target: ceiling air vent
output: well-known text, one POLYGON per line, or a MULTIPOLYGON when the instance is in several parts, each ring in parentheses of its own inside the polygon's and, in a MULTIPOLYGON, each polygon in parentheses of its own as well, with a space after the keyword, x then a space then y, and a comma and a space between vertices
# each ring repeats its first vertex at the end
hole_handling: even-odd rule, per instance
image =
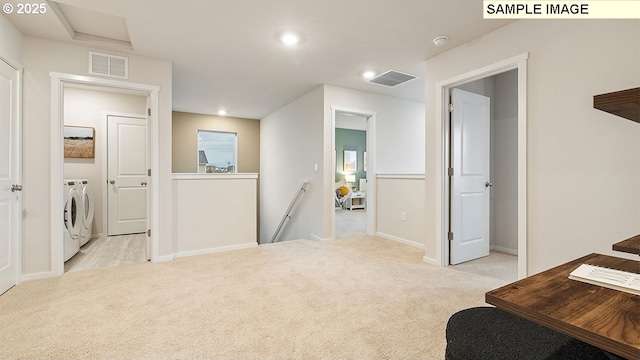
POLYGON ((128 57, 123 57, 105 54, 93 52, 89 52, 89 72, 90 74, 114 77, 126 79, 128 78, 128 57))
POLYGON ((416 76, 411 75, 392 70, 390 70, 372 79, 368 80, 368 82, 389 87, 394 87, 403 83, 407 82, 416 78, 416 76))

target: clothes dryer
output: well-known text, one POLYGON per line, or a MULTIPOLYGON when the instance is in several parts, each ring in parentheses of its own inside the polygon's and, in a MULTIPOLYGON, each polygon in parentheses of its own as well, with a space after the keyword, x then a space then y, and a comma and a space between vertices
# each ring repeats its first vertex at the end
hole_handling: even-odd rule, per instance
POLYGON ((80 212, 80 246, 84 245, 91 239, 92 233, 92 226, 95 210, 95 205, 94 196, 90 186, 88 180, 84 179, 80 179, 75 181, 81 195, 80 212))
POLYGON ((64 241, 63 245, 64 251, 64 260, 65 262, 75 255, 79 251, 80 245, 80 216, 81 197, 74 180, 64 180, 64 222, 63 233, 64 231, 64 241))

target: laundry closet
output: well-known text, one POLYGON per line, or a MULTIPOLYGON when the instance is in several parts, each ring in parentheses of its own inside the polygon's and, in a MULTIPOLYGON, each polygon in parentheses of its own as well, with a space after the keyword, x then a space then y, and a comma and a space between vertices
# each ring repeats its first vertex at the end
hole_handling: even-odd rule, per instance
MULTIPOLYGON (((67 84, 64 87, 63 105, 64 109, 64 187, 63 191, 64 213, 64 249, 65 271, 75 271, 146 260, 144 231, 140 226, 115 232, 122 236, 111 236, 115 231, 109 231, 109 207, 118 208, 117 201, 114 205, 108 193, 129 190, 124 188, 120 189, 113 179, 109 179, 108 162, 117 157, 145 161, 146 157, 146 94, 98 86, 67 84), (138 137, 134 139, 133 145, 114 156, 109 154, 113 149, 108 147, 115 141, 109 142, 109 137, 121 131, 110 129, 109 122, 116 121, 133 122, 137 128, 138 137)), ((133 193, 128 200, 136 202, 135 206, 119 206, 137 213, 130 215, 138 221, 146 223, 146 185, 143 181, 142 190, 133 193)))

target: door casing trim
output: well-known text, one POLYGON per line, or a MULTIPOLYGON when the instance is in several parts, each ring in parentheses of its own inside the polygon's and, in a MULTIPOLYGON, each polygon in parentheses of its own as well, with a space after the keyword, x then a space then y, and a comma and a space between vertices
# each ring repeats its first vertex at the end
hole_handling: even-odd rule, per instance
POLYGON ((449 209, 448 198, 449 190, 447 170, 449 154, 449 124, 448 100, 451 88, 462 84, 496 75, 512 70, 517 69, 518 73, 518 164, 517 173, 518 183, 517 187, 518 215, 517 225, 518 241, 518 279, 527 277, 527 146, 527 68, 528 52, 482 67, 436 83, 436 118, 438 122, 437 126, 441 131, 441 139, 442 145, 440 162, 441 166, 437 166, 436 170, 440 174, 433 174, 440 178, 441 188, 440 204, 437 208, 438 221, 436 221, 436 233, 440 235, 436 248, 437 262, 442 268, 449 265, 449 241, 447 237, 447 233, 449 218, 449 209))
POLYGON ((159 179, 158 175, 159 163, 158 155, 159 151, 159 131, 158 127, 159 101, 160 86, 91 77, 64 73, 50 72, 51 84, 51 148, 50 159, 51 181, 50 194, 51 214, 50 225, 51 247, 51 276, 59 276, 64 273, 63 230, 62 214, 63 198, 63 129, 64 125, 63 103, 64 97, 63 88, 66 83, 73 83, 125 90, 139 91, 147 94, 151 114, 148 118, 148 132, 151 174, 149 188, 152 206, 147 210, 149 217, 148 224, 151 231, 151 261, 159 261, 159 243, 158 239, 159 213, 159 179))
POLYGON ((366 139, 367 155, 369 160, 367 163, 367 173, 366 177, 367 181, 366 218, 366 233, 373 237, 377 230, 376 215, 376 180, 375 176, 376 172, 376 119, 377 113, 371 111, 351 108, 338 106, 330 106, 331 114, 331 139, 332 167, 329 172, 331 181, 330 185, 332 193, 330 197, 331 205, 331 212, 330 216, 331 226, 331 239, 335 239, 335 208, 333 192, 334 190, 336 165, 335 146, 336 112, 345 112, 360 115, 366 118, 366 139))

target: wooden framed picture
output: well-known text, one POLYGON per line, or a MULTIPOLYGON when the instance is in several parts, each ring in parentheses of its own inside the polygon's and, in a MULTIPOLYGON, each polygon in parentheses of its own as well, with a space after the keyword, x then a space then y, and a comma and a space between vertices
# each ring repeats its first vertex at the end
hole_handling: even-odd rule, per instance
POLYGON ((344 150, 343 157, 343 170, 346 171, 357 171, 357 151, 353 150, 344 150))
POLYGON ((95 129, 92 127, 64 126, 64 158, 95 158, 95 129))

